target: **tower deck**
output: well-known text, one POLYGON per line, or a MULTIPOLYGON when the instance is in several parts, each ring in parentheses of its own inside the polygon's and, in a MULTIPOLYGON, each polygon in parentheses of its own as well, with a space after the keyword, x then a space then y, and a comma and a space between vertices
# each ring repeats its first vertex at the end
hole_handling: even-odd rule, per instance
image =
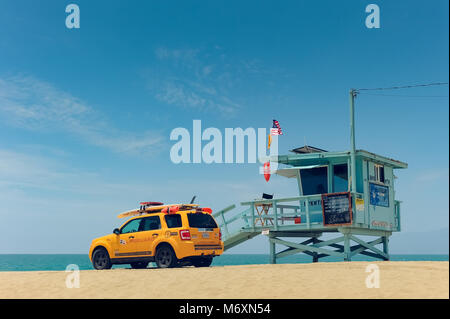
POLYGON ((357 151, 355 155, 356 192, 350 191, 351 187, 350 152, 321 152, 280 156, 271 160, 291 167, 277 169, 277 174, 289 178, 296 178, 298 183, 299 196, 286 198, 258 199, 241 203, 242 211, 234 214, 235 204, 214 214, 222 230, 226 250, 260 234, 268 236, 270 247, 270 262, 275 263, 276 259, 296 253, 304 253, 312 256, 312 261, 318 261, 321 257, 330 256, 340 257, 349 261, 356 253, 385 260, 389 259, 388 242, 392 232, 401 231, 400 216, 400 202, 394 198, 394 169, 406 168, 408 164, 364 151, 357 151), (324 233, 335 234, 335 238, 324 240, 320 239, 324 233), (300 243, 293 242, 280 238, 293 238, 295 237, 304 238, 300 243), (374 236, 374 240, 366 241, 357 236, 374 236), (276 245, 287 246, 284 250, 277 252, 276 245))

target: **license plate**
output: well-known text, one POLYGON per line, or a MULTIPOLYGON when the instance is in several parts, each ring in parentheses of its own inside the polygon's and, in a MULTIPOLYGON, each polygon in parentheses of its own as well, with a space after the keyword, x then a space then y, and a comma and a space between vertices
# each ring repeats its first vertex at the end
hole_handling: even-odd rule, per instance
POLYGON ((203 232, 202 234, 202 238, 210 238, 210 237, 209 233, 203 232))

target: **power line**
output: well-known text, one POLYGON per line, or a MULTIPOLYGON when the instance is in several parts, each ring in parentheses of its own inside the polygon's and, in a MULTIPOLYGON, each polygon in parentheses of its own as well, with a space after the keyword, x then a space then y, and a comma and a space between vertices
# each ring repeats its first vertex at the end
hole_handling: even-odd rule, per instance
POLYGON ((440 86, 444 85, 448 85, 448 83, 446 82, 437 82, 433 83, 421 84, 413 85, 397 86, 381 88, 365 88, 357 89, 353 90, 357 93, 359 93, 361 91, 372 91, 387 90, 404 89, 421 87, 440 86))
POLYGON ((365 95, 377 96, 381 96, 398 97, 404 97, 421 98, 447 98, 450 96, 446 95, 404 95, 390 94, 386 94, 368 93, 359 93, 365 95))

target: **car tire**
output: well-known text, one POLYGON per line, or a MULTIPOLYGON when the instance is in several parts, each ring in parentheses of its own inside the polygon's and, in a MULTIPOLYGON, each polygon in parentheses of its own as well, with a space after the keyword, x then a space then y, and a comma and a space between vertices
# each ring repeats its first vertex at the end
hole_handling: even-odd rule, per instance
POLYGON ((132 269, 143 269, 147 268, 148 264, 148 262, 135 262, 130 264, 132 269))
POLYGON ((198 259, 197 259, 192 262, 192 264, 196 267, 208 267, 212 264, 213 258, 211 257, 203 257, 198 259))
POLYGON ((158 268, 172 268, 178 265, 178 260, 172 248, 168 245, 163 245, 159 247, 158 248, 155 255, 155 262, 158 268))
POLYGON ((111 269, 112 265, 109 255, 106 249, 102 247, 95 249, 94 254, 93 252, 92 259, 93 267, 98 270, 111 269))

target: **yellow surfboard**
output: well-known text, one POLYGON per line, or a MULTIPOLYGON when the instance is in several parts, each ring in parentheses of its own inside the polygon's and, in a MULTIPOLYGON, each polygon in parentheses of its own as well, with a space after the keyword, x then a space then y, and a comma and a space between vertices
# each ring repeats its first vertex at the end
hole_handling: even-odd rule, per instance
POLYGON ((119 218, 129 217, 138 215, 143 214, 160 211, 166 207, 177 206, 182 207, 180 206, 187 207, 197 207, 200 205, 196 204, 168 204, 170 205, 165 205, 151 206, 144 209, 136 209, 128 211, 122 213, 117 216, 119 218))

